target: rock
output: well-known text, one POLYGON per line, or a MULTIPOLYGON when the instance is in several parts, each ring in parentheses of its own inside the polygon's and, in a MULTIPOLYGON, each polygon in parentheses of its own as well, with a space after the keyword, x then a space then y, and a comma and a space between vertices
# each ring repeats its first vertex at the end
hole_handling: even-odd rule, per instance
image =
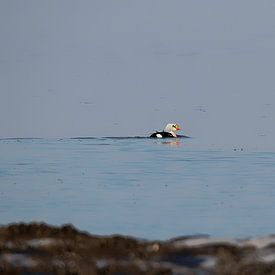
POLYGON ((32 223, 28 224, 21 223, 0 227, 0 274, 134 274, 201 274, 205 275, 216 274, 275 274, 275 236, 270 236, 251 240, 217 239, 206 236, 196 236, 175 238, 167 241, 147 241, 119 235, 107 236, 98 236, 79 231, 71 225, 65 225, 61 227, 56 227, 41 223, 32 223))

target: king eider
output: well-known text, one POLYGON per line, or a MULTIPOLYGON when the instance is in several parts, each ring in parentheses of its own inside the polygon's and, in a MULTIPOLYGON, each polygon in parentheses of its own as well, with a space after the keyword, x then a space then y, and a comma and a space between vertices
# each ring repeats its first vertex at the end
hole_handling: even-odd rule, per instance
POLYGON ((184 136, 178 136, 176 133, 176 131, 182 130, 181 129, 179 125, 180 124, 174 123, 171 123, 167 124, 163 131, 159 132, 160 131, 157 131, 149 136, 152 138, 169 138, 186 137, 184 136))

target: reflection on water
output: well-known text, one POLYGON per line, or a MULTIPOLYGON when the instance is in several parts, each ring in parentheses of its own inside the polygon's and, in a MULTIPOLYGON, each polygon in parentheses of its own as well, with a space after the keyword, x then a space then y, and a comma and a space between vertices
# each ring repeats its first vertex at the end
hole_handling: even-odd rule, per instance
POLYGON ((166 141, 162 141, 162 144, 166 144, 172 147, 179 147, 181 144, 181 140, 180 139, 176 139, 174 140, 166 141))
POLYGON ((99 234, 123 233, 142 237, 163 239, 180 235, 203 233, 215 236, 234 236, 238 237, 270 234, 274 233, 275 223, 274 215, 275 211, 274 201, 275 191, 275 152, 247 152, 243 147, 225 151, 217 150, 196 150, 191 146, 193 139, 182 139, 160 140, 145 138, 91 138, 89 139, 57 139, 0 140, 0 181, 1 185, 0 198, 1 224, 19 221, 43 221, 55 224, 72 223, 82 229, 99 234))
POLYGON ((177 147, 181 146, 181 139, 177 138, 176 139, 162 140, 157 142, 165 145, 168 145, 172 147, 177 147))

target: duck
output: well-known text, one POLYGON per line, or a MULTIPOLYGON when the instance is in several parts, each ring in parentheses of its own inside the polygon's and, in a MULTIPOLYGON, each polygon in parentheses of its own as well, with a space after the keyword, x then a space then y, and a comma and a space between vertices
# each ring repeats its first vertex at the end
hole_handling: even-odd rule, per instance
POLYGON ((180 130, 182 130, 181 129, 178 123, 168 123, 164 129, 163 131, 157 131, 149 136, 151 137, 149 138, 173 138, 182 137, 176 134, 176 132, 180 130))

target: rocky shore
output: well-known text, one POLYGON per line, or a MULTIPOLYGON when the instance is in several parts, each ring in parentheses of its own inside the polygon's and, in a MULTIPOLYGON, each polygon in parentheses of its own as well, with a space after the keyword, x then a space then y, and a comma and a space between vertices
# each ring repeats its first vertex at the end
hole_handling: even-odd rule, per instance
POLYGON ((56 227, 41 223, 33 223, 27 224, 21 223, 0 227, 0 274, 132 274, 197 274, 201 275, 216 274, 275 274, 275 235, 262 238, 245 240, 227 239, 215 239, 205 236, 182 237, 164 241, 149 241, 136 239, 131 237, 115 235, 111 236, 98 236, 79 231, 71 225, 65 225, 61 227, 56 227))

